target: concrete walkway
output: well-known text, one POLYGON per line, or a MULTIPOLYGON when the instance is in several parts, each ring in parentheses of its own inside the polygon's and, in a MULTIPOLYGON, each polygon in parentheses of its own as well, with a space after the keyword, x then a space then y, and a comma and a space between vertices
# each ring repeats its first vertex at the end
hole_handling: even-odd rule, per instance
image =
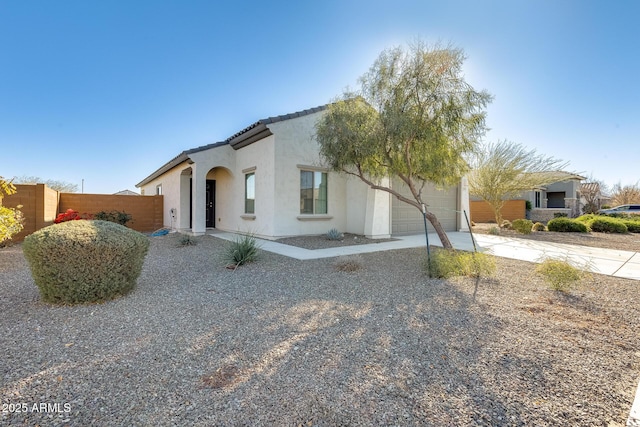
MULTIPOLYGON (((549 257, 569 260, 595 273, 636 280, 640 280, 640 253, 633 252, 530 240, 481 234, 473 234, 478 250, 501 257, 533 262, 540 262, 545 258, 549 257)), ((333 257, 390 250, 422 247, 426 246, 425 235, 394 236, 394 241, 312 250, 291 246, 268 240, 258 239, 261 249, 300 260, 304 260, 333 257)), ((469 232, 448 232, 449 238, 456 249, 472 251, 473 246, 469 232)), ((209 235, 226 240, 233 240, 237 235, 233 233, 213 231, 209 235)), ((437 234, 429 233, 429 241, 431 245, 442 246, 437 234)))

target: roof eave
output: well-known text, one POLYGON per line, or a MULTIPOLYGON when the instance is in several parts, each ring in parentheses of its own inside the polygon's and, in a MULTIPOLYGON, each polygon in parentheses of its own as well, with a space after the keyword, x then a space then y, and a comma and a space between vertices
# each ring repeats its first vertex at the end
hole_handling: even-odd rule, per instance
POLYGON ((139 188, 149 183, 162 175, 180 164, 186 161, 190 160, 190 158, 186 151, 184 151, 177 156, 158 169, 146 178, 137 184, 136 183, 136 187, 139 188))
POLYGON ((260 120, 249 127, 226 140, 235 151, 255 142, 272 135, 271 130, 264 124, 260 120))

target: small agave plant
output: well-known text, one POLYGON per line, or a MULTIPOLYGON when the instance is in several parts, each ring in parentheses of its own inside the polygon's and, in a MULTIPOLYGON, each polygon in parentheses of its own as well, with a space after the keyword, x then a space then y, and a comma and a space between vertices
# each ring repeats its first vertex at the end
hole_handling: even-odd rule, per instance
POLYGON ((343 233, 339 232, 336 228, 331 228, 326 234, 326 238, 329 240, 342 240, 344 237, 343 233))

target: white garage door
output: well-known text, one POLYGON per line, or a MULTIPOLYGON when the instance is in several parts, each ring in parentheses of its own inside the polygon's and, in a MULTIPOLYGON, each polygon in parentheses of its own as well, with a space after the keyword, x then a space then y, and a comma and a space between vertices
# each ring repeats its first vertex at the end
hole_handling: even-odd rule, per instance
MULTIPOLYGON (((455 231, 457 228, 456 219, 457 197, 457 187, 455 186, 442 190, 437 189, 433 184, 427 184, 423 190, 423 199, 427 205, 429 210, 435 214, 446 231, 455 231)), ((424 225, 422 212, 412 206, 392 196, 392 234, 403 234, 424 232, 424 225)), ((413 199, 413 197, 407 186, 399 178, 393 181, 393 189, 400 189, 401 194, 413 199)), ((431 225, 427 220, 427 224, 429 232, 434 232, 431 225)))

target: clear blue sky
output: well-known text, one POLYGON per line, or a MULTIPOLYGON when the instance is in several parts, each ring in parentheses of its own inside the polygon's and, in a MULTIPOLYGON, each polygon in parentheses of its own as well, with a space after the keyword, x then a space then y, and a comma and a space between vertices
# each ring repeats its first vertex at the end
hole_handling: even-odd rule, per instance
POLYGON ((420 39, 454 44, 466 51, 465 77, 475 88, 487 90, 496 97, 488 110, 489 141, 507 139, 570 162, 569 170, 589 174, 608 183, 632 184, 640 180, 640 1, 575 0, 361 1, 348 0, 235 2, 140 0, 78 1, 0 0, 0 176, 36 176, 82 184, 87 193, 111 193, 130 188, 183 150, 223 140, 259 119, 326 104, 349 86, 353 88, 383 49, 420 39))

